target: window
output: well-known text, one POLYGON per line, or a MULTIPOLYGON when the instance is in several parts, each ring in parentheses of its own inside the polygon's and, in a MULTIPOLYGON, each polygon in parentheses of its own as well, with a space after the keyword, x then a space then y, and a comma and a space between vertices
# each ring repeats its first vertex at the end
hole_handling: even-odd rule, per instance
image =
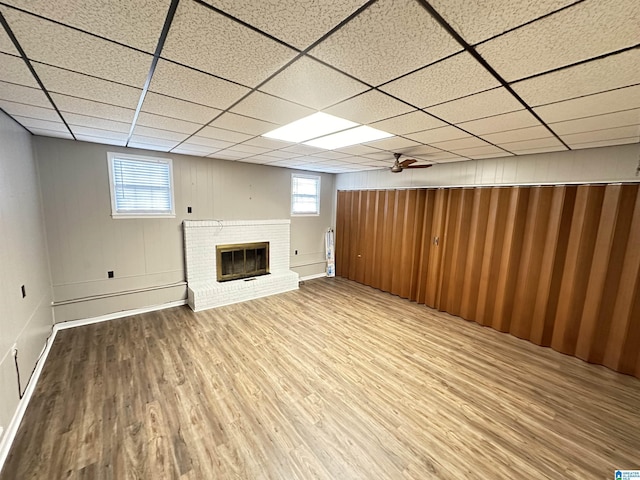
POLYGON ((292 204, 291 211, 292 215, 319 215, 320 205, 320 176, 292 174, 292 204))
POLYGON ((172 168, 172 159, 147 157, 108 152, 108 161, 112 209, 112 217, 175 217, 173 195, 172 168))

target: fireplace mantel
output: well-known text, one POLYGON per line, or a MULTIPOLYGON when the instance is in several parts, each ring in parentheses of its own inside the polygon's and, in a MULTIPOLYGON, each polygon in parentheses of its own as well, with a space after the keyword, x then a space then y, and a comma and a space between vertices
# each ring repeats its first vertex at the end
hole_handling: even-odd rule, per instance
POLYGON ((183 222, 185 245, 186 271, 188 287, 188 302, 193 310, 197 311, 293 290, 298 288, 298 274, 290 270, 290 219, 281 220, 255 220, 229 221, 207 220, 187 220, 183 222), (259 242, 269 242, 269 275, 259 276, 252 278, 219 282, 217 278, 217 263, 216 246, 222 245, 259 242))

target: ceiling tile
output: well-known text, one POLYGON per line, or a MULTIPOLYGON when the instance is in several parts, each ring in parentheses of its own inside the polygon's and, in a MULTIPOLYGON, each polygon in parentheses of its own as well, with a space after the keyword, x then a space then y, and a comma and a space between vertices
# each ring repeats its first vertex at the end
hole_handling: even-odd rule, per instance
POLYGON ((8 82, 38 88, 38 84, 21 57, 12 56, 4 53, 0 53, 0 81, 8 82))
POLYGON ((351 78, 306 56, 296 60, 293 64, 262 86, 260 90, 278 96, 314 109, 320 110, 369 89, 366 85, 351 78))
POLYGON ((231 130, 252 136, 261 135, 278 127, 279 125, 248 117, 228 112, 222 115, 213 122, 212 122, 210 126, 231 130))
POLYGON ((18 101, 21 103, 49 108, 51 107, 51 104, 42 90, 30 87, 0 81, 0 99, 12 101, 18 101))
POLYGON ((178 142, 184 141, 188 136, 188 134, 161 129, 149 127, 137 124, 134 130, 134 135, 141 136, 156 138, 178 142))
POLYGON ((635 49, 605 58, 519 82, 513 85, 514 90, 532 107, 592 94, 637 84, 640 78, 640 49, 635 49))
POLYGON ((402 114, 414 109, 378 91, 371 90, 367 92, 345 101, 324 111, 327 113, 359 123, 366 124, 402 114))
POLYGON ((147 92, 141 111, 174 118, 201 124, 206 124, 219 115, 222 111, 217 109, 170 97, 152 92, 147 92))
POLYGON ((236 160, 234 159, 246 158, 254 155, 246 152, 240 152, 231 148, 229 149, 221 150, 213 154, 216 158, 229 159, 236 160))
POLYGON ((124 133, 128 133, 131 127, 130 123, 121 122, 95 117, 71 113, 64 113, 63 116, 69 125, 74 125, 100 129, 124 133))
POLYGON ((210 126, 206 126, 198 132, 197 136, 205 137, 210 139, 221 140, 227 142, 235 143, 239 143, 249 139, 255 135, 242 133, 225 129, 218 128, 210 126))
POLYGON ((396 152, 401 153, 407 156, 415 157, 428 158, 444 156, 447 157, 451 157, 451 154, 447 152, 443 152, 442 150, 426 145, 420 145, 418 146, 408 147, 396 149, 396 152))
POLYGON ((367 155, 371 154, 380 153, 380 150, 366 145, 354 145, 352 146, 344 147, 337 150, 340 153, 344 153, 352 155, 367 155))
POLYGON ((19 54, 13 43, 6 32, 4 28, 0 29, 0 52, 7 53, 14 55, 19 55, 19 54))
POLYGON ((402 135, 415 132, 438 127, 447 125, 441 121, 422 111, 417 110, 412 112, 370 124, 370 126, 384 131, 398 135, 402 135))
POLYGON ((256 86, 282 67, 296 55, 295 51, 198 3, 190 1, 179 4, 162 52, 164 57, 235 82, 252 87, 256 86))
POLYGON ((195 156, 199 156, 203 157, 211 154, 218 150, 218 149, 196 145, 187 143, 183 143, 178 146, 172 149, 170 153, 175 153, 195 156))
POLYGON ((246 141, 245 144, 269 149, 272 150, 276 149, 285 148, 292 145, 292 143, 259 136, 246 141))
POLYGON ((640 107, 640 85, 628 87, 592 95, 587 96, 534 108, 534 110, 545 122, 556 122, 614 112, 632 108, 640 107))
POLYGON ((526 151, 528 154, 532 149, 548 148, 552 151, 567 150, 555 137, 549 137, 545 138, 513 142, 506 142, 499 145, 509 151, 515 153, 522 153, 526 151))
POLYGON ((21 124, 26 127, 30 129, 43 129, 58 132, 64 132, 69 133, 67 128, 62 121, 43 120, 16 115, 12 117, 21 124))
POLYGON ((246 163, 263 164, 274 164, 278 162, 283 160, 269 155, 255 155, 241 160, 246 163))
POLYGON ((490 142, 495 144, 544 138, 553 136, 552 134, 545 126, 539 125, 540 126, 529 127, 487 134, 482 135, 482 138, 490 142))
POLYGON ((518 110, 522 108, 522 104, 511 94, 504 88, 499 88, 479 93, 432 107, 427 109, 427 112, 452 123, 457 123, 518 110))
POLYGON ((420 145, 418 142, 406 138, 400 137, 393 137, 384 139, 366 143, 366 144, 376 148, 395 151, 396 149, 403 148, 407 148, 420 145))
POLYGON ((100 143, 104 141, 111 144, 118 144, 125 145, 128 138, 128 133, 118 132, 95 128, 73 125, 71 128, 75 135, 80 141, 80 137, 91 138, 85 141, 100 143))
POLYGON ((497 158, 503 157, 514 156, 515 154, 498 149, 497 152, 487 150, 486 151, 490 153, 483 153, 477 152, 472 154, 468 153, 463 154, 467 157, 476 160, 488 159, 497 158))
POLYGON ((593 148, 609 146, 629 144, 636 143, 640 142, 640 136, 638 135, 632 137, 609 140, 590 141, 585 143, 576 143, 570 144, 572 149, 576 149, 593 148))
POLYGON ((562 135, 614 128, 640 124, 640 109, 630 109, 630 110, 571 120, 550 124, 550 126, 557 134, 562 135))
POLYGON ((298 105, 258 91, 254 91, 232 108, 231 112, 279 124, 286 124, 315 113, 314 110, 298 105))
POLYGON ((458 128, 451 126, 443 127, 405 135, 409 138, 425 144, 430 144, 434 142, 438 142, 455 139, 463 138, 468 136, 468 134, 458 128))
POLYGON ((333 150, 333 151, 328 150, 323 152, 322 152, 312 155, 312 157, 322 158, 327 159, 338 159, 346 157, 350 155, 343 152, 333 150))
POLYGON ((506 152, 502 149, 495 146, 489 145, 481 146, 463 149, 450 149, 455 153, 463 156, 469 158, 477 159, 478 158, 490 158, 506 156, 510 156, 513 154, 506 152))
POLYGON ((158 63, 150 87, 151 91, 212 107, 223 109, 227 108, 249 92, 248 88, 181 66, 160 59, 158 63))
POLYGON ((153 150, 167 151, 171 149, 177 145, 179 141, 167 139, 152 137, 141 135, 137 135, 133 134, 131 138, 128 145, 129 147, 140 148, 145 148, 153 150))
POLYGON ((228 148, 236 144, 232 142, 222 140, 218 140, 204 137, 196 135, 189 138, 183 145, 189 144, 194 146, 203 147, 214 151, 223 149, 228 148))
POLYGON ((133 119, 135 110, 88 100, 61 94, 51 93, 51 96, 59 110, 64 113, 65 112, 81 114, 96 117, 130 123, 133 119))
POLYGON ((139 2, 92 0, 66 0, 62 2, 53 2, 49 0, 8 0, 7 3, 36 14, 95 34, 121 43, 153 53, 156 47, 171 0, 147 0, 139 2))
POLYGON ((365 4, 366 0, 298 0, 294 2, 287 0, 273 0, 258 2, 251 0, 203 0, 206 2, 228 13, 289 44, 301 49, 306 48, 358 9, 361 5, 365 4))
POLYGON ((152 56, 92 36, 12 9, 4 8, 3 12, 16 37, 30 59, 133 86, 143 87, 151 64, 152 56), (39 32, 35 36, 32 32, 39 32))
POLYGON ((430 145, 436 147, 440 149, 451 151, 455 151, 469 148, 481 147, 488 146, 488 143, 478 138, 471 136, 465 136, 467 137, 447 141, 439 142, 431 142, 430 145))
POLYGON ((521 110, 512 112, 475 120, 458 124, 459 127, 467 131, 476 135, 485 135, 485 134, 528 127, 539 126, 540 122, 527 110, 521 110))
POLYGON ((29 127, 30 132, 35 135, 43 136, 48 137, 62 138, 72 140, 73 138, 70 133, 66 130, 53 130, 42 128, 33 127, 29 127))
POLYGON ((562 145, 557 145, 559 146, 544 147, 525 149, 514 151, 512 152, 518 156, 525 155, 533 154, 548 153, 568 150, 562 145))
POLYGON ((380 89, 417 107, 422 108, 434 105, 499 86, 499 82, 468 53, 463 52, 459 54, 382 86, 380 89))
POLYGON ((192 134, 197 130, 202 127, 202 125, 159 115, 143 112, 141 112, 138 117, 137 121, 137 125, 150 127, 188 134, 192 134))
POLYGON ((258 147, 244 144, 238 144, 233 147, 233 150, 240 152, 244 152, 253 155, 267 154, 271 149, 258 147))
POLYGON ((126 146, 126 137, 123 139, 118 139, 101 136, 84 135, 78 134, 74 132, 75 137, 79 141, 102 144, 120 146, 126 146))
POLYGON ((619 139, 636 138, 640 136, 640 125, 631 125, 633 126, 628 126, 591 131, 583 133, 578 133, 566 135, 561 135, 561 137, 567 144, 571 146, 575 144, 586 143, 592 143, 600 141, 605 141, 619 139))
POLYGON ((0 100, 0 107, 7 113, 12 116, 22 116, 37 119, 54 121, 55 122, 59 122, 60 118, 57 112, 53 109, 13 102, 4 100, 0 100))
POLYGON ((299 157, 301 153, 287 151, 279 150, 276 150, 269 152, 269 156, 280 158, 286 158, 284 159, 299 157))
POLYGON ((508 81, 512 81, 591 58, 637 44, 640 40, 640 2, 634 1, 606 0, 591 0, 577 3, 573 6, 480 45, 477 50, 499 74, 508 81))
POLYGON ((499 34, 540 17, 575 2, 575 0, 540 0, 536 1, 494 0, 486 0, 481 2, 464 0, 430 0, 431 4, 440 15, 471 45, 499 34))
POLYGON ((51 93, 55 92, 68 95, 133 109, 137 107, 142 89, 135 88, 103 80, 45 65, 34 63, 33 65, 45 87, 51 93))
MULTIPOLYGON (((315 153, 320 153, 326 150, 315 147, 301 144, 295 144, 278 151, 284 152, 288 152, 295 153, 299 155, 311 155, 315 153)), ((271 152, 270 155, 274 155, 274 152, 271 152)))
POLYGON ((328 38, 311 50, 310 54, 374 86, 390 80, 461 50, 460 46, 427 12, 418 2, 411 0, 379 0, 328 38))

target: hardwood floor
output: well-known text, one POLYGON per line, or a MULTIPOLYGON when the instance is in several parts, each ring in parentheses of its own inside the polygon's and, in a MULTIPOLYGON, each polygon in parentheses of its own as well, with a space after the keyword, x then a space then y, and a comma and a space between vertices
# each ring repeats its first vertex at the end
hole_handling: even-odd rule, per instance
POLYGON ((338 277, 308 282, 298 291, 198 313, 181 307, 59 332, 0 479, 224 479, 228 478, 275 479, 457 479, 556 478, 585 480, 612 478, 615 468, 640 468, 640 381, 489 329, 338 277))

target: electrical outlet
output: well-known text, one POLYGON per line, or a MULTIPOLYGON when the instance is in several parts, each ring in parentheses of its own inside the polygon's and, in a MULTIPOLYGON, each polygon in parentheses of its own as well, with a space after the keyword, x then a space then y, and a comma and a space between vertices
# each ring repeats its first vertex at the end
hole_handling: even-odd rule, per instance
POLYGON ((14 356, 14 359, 16 355, 18 350, 17 347, 17 343, 14 343, 11 348, 11 353, 13 358, 14 356))
POLYGON ((108 274, 108 278, 114 278, 114 271, 108 271, 107 274, 108 274))

